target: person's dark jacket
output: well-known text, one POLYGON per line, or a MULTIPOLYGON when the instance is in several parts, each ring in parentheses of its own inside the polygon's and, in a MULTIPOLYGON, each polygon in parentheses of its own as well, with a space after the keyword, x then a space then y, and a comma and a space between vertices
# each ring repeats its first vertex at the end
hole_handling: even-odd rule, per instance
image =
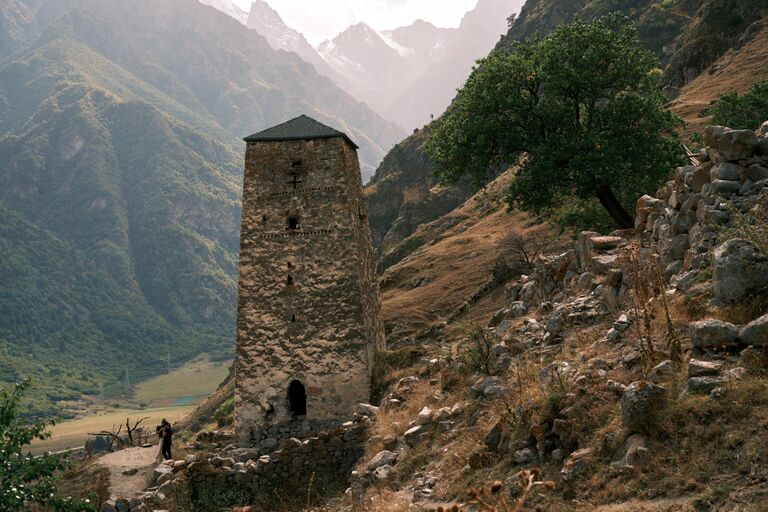
POLYGON ((163 428, 163 443, 167 444, 171 444, 173 433, 173 431, 170 424, 166 424, 163 428))

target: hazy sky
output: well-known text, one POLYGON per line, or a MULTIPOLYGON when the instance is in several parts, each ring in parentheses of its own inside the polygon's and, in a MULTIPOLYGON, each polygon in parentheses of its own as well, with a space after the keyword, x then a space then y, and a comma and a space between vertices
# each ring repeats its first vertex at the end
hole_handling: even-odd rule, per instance
MULTIPOLYGON (((266 0, 277 11, 288 25, 302 32, 313 45, 335 36, 349 26, 362 21, 377 29, 390 29, 409 24, 420 18, 442 27, 454 27, 458 25, 463 15, 476 6, 478 0, 266 0)), ((235 0, 244 10, 249 11, 251 0, 235 0)))

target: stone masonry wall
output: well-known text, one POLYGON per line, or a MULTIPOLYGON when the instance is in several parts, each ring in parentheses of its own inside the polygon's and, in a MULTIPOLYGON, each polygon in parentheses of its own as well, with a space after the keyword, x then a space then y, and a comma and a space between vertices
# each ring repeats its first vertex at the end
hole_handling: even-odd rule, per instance
MULTIPOLYGON (((218 510, 226 507, 251 506, 253 510, 282 510, 292 505, 306 505, 326 496, 341 493, 349 486, 352 470, 364 452, 369 420, 359 416, 355 421, 347 422, 340 427, 319 433, 306 439, 288 438, 266 456, 258 450, 228 446, 219 451, 190 454, 183 460, 171 460, 162 462, 153 470, 151 487, 135 496, 108 500, 101 507, 102 512, 148 512, 152 510, 218 510)), ((199 434, 198 439, 210 437, 199 434)))
POLYGON ((326 428, 351 416, 356 404, 369 402, 370 374, 374 351, 383 345, 383 330, 379 315, 379 302, 371 242, 356 152, 342 137, 314 140, 249 143, 247 148, 243 200, 235 373, 236 385, 235 422, 237 442, 241 445, 253 445, 271 437, 275 430, 294 421, 288 398, 288 386, 295 379, 305 387, 308 419, 326 428), (300 183, 295 186, 292 174, 300 161, 300 183), (299 229, 289 229, 289 218, 298 218, 299 229))
MULTIPOLYGON (((699 272, 712 266, 718 267, 718 252, 713 250, 722 243, 720 233, 731 226, 734 214, 750 216, 768 202, 768 121, 756 132, 749 130, 733 130, 719 126, 708 126, 705 133, 707 145, 698 156, 699 164, 676 168, 672 179, 652 197, 647 195, 640 198, 637 204, 636 226, 639 233, 645 233, 650 239, 655 253, 659 254, 665 275, 675 287, 684 291, 700 281, 699 272)), ((716 275, 713 297, 716 303, 737 302, 744 295, 735 291, 734 279, 722 280, 716 275)), ((746 272, 743 278, 757 289, 768 284, 768 277, 746 272)))

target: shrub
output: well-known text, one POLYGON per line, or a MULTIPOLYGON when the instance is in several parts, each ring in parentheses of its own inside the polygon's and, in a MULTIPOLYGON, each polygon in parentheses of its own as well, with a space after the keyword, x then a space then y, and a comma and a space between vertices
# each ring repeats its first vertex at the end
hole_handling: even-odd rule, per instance
POLYGON ((728 93, 721 96, 713 102, 710 111, 714 124, 726 126, 736 129, 757 129, 764 121, 768 120, 768 80, 757 84, 744 94, 728 93))
POLYGON ((19 420, 19 406, 23 395, 30 382, 26 380, 16 385, 13 391, 0 386, 0 510, 7 512, 29 510, 33 504, 41 505, 53 510, 69 512, 96 511, 95 507, 87 500, 79 501, 68 498, 59 498, 55 496, 57 482, 54 474, 67 468, 68 463, 61 455, 50 454, 32 458, 24 454, 23 450, 35 439, 48 439, 51 434, 45 430, 49 425, 41 421, 26 425, 19 420))

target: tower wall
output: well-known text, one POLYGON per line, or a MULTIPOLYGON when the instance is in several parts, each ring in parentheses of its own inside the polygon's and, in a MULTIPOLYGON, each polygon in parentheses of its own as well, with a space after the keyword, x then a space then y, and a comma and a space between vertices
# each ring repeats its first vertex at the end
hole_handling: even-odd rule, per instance
POLYGON ((341 136, 325 139, 251 142, 247 145, 244 182, 235 374, 236 382, 235 414, 236 434, 239 444, 254 444, 278 431, 293 433, 291 425, 300 421, 305 429, 325 428, 349 420, 356 404, 370 401, 370 377, 374 351, 383 346, 383 330, 379 313, 379 301, 372 246, 356 151, 341 136), (296 404, 290 401, 289 386, 297 380, 306 393, 306 418, 296 417, 296 404))

